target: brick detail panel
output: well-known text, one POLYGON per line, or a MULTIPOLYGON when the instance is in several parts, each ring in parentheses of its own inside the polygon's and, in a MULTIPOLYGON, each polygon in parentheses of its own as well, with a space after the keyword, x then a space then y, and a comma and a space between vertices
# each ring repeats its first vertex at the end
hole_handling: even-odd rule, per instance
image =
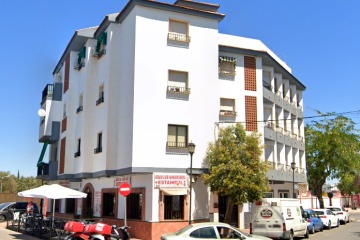
POLYGON ((257 100, 255 96, 245 96, 245 111, 246 131, 256 131, 258 130, 257 117, 257 100))
POLYGON ((66 131, 67 127, 67 117, 66 117, 62 119, 61 127, 61 131, 62 133, 66 131))
POLYGON ((69 88, 69 79, 70 63, 70 54, 65 61, 65 69, 64 84, 64 94, 69 88))
POLYGON ((60 157, 59 170, 59 174, 63 174, 64 173, 65 163, 65 154, 66 142, 66 138, 65 136, 62 140, 61 138, 60 151, 60 157))
POLYGON ((244 74, 245 86, 245 90, 250 91, 256 91, 256 61, 255 57, 245 56, 244 59, 244 74))

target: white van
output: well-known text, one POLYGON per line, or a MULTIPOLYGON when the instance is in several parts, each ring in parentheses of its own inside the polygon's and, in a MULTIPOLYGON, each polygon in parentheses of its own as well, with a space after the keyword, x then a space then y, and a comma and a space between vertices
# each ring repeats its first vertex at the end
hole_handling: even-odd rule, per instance
POLYGON ((254 234, 268 237, 274 239, 288 239, 292 240, 294 236, 295 237, 303 237, 308 238, 309 234, 307 226, 308 224, 303 217, 303 210, 300 203, 299 199, 281 198, 263 198, 262 200, 251 204, 251 214, 250 233, 254 234))

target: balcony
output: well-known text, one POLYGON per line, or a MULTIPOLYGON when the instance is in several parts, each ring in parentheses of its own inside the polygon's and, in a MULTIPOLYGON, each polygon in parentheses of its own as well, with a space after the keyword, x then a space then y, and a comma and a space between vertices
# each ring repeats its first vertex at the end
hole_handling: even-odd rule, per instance
POLYGON ((99 59, 104 55, 106 54, 106 49, 105 48, 103 49, 98 52, 94 51, 92 55, 94 57, 98 58, 99 59))
POLYGON ((83 111, 83 106, 79 106, 76 110, 76 113, 80 113, 79 112, 83 111))
POLYGON ((190 88, 184 87, 171 86, 167 86, 167 92, 170 93, 179 94, 190 95, 191 91, 190 92, 190 88))
POLYGON ((94 149, 94 154, 101 153, 102 151, 102 147, 98 147, 94 149))
POLYGON ((78 152, 76 152, 74 153, 74 157, 78 157, 82 155, 81 154, 79 150, 78 152))
POLYGON ((96 102, 96 106, 104 102, 104 98, 102 95, 96 102))
POLYGON ((49 171, 49 164, 47 163, 42 163, 39 167, 38 165, 37 173, 37 177, 35 178, 40 179, 46 180, 48 179, 49 171))
POLYGON ((220 110, 219 114, 220 116, 229 117, 236 117, 237 115, 238 114, 234 111, 222 110, 220 110))
POLYGON ((185 142, 167 142, 166 147, 169 148, 187 148, 187 143, 185 142))
POLYGON ((83 62, 77 63, 79 62, 75 62, 74 67, 74 69, 78 70, 82 70, 80 69, 85 66, 85 63, 83 62))
POLYGON ((42 93, 42 103, 47 99, 51 99, 53 97, 54 89, 54 84, 47 84, 42 93))
POLYGON ((186 34, 172 33, 168 33, 168 40, 180 42, 184 42, 189 43, 191 39, 190 36, 184 35, 186 34))
POLYGON ((269 90, 269 91, 273 91, 273 88, 270 83, 269 83, 265 81, 263 81, 263 87, 269 90))

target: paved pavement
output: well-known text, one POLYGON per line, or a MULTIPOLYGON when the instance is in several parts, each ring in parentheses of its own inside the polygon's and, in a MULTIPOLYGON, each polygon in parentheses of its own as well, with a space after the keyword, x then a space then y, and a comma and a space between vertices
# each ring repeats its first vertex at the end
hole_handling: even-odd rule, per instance
POLYGON ((11 240, 15 239, 22 240, 38 240, 41 238, 34 237, 21 233, 16 232, 11 230, 6 229, 6 222, 2 222, 1 224, 0 222, 0 239, 3 240, 11 240))

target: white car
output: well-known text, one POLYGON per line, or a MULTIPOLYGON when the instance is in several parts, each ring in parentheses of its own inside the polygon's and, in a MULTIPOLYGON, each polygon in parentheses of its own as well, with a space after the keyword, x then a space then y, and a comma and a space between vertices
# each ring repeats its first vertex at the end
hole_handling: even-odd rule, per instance
POLYGON ((340 226, 340 220, 338 215, 334 213, 329 209, 313 209, 316 214, 321 218, 322 222, 323 222, 324 228, 331 229, 331 227, 336 227, 340 226))
POLYGON ((349 214, 347 210, 346 211, 344 207, 338 207, 330 206, 332 207, 328 207, 326 208, 331 210, 331 211, 339 216, 340 222, 344 224, 349 223, 350 219, 349 221, 349 214))
POLYGON ((165 234, 161 236, 161 240, 179 240, 194 239, 198 238, 203 239, 235 239, 258 240, 272 240, 266 237, 248 234, 243 232, 236 228, 228 224, 219 222, 205 222, 203 223, 198 223, 189 225, 185 227, 174 233, 165 234))

